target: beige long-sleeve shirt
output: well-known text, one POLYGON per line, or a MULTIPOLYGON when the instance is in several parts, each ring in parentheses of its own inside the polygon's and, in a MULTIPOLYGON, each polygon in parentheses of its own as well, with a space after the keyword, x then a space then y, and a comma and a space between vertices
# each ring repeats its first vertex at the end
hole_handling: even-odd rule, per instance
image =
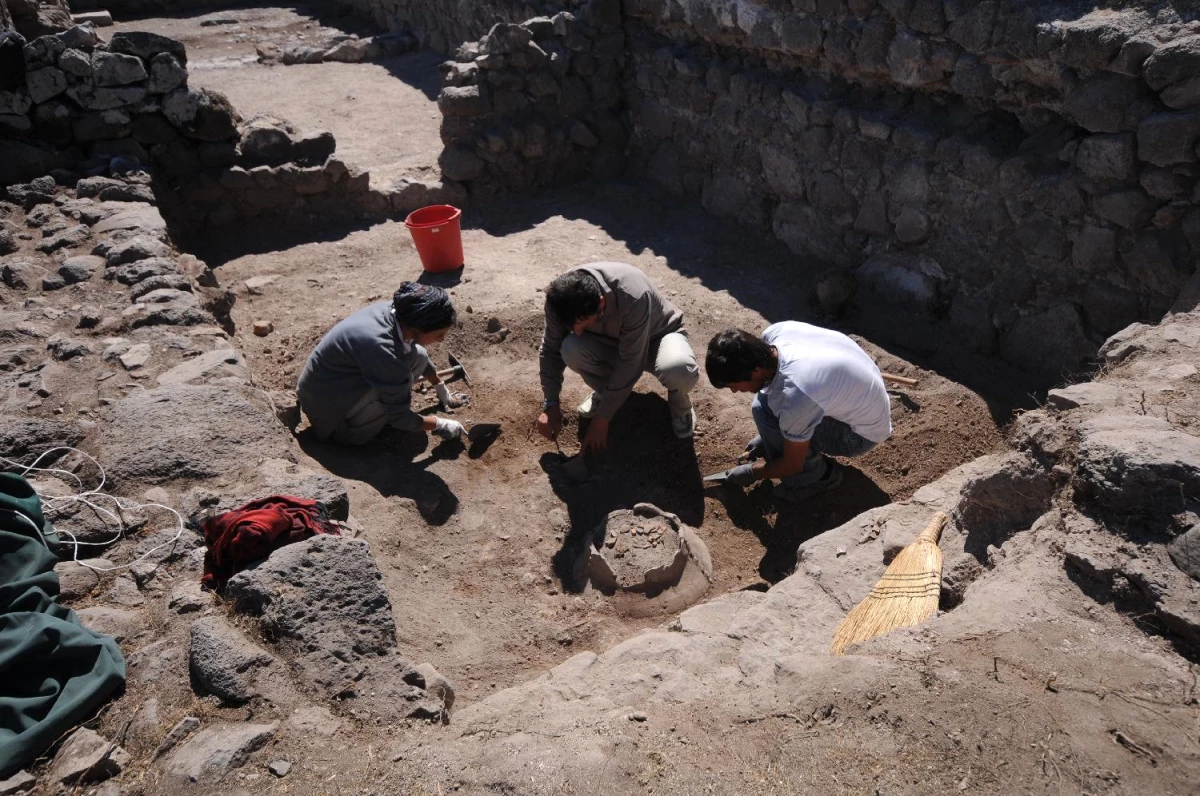
MULTIPOLYGON (((592 409, 597 416, 610 419, 623 404, 644 370, 651 345, 665 335, 683 329, 683 313, 660 293, 644 273, 633 265, 611 262, 598 262, 583 265, 571 270, 584 270, 598 281, 604 300, 604 307, 598 321, 583 333, 599 335, 617 340, 619 355, 606 390, 596 392, 592 409)), ((561 354, 561 343, 571 331, 546 307, 544 332, 540 349, 540 378, 545 399, 552 402, 559 399, 565 367, 561 354)))

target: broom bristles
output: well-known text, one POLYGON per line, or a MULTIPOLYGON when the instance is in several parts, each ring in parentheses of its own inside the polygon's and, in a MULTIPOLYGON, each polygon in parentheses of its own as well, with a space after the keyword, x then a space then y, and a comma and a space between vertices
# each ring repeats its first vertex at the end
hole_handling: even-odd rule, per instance
POLYGON ((947 518, 943 512, 937 512, 915 542, 907 546, 896 556, 870 594, 849 613, 836 630, 831 650, 835 655, 842 655, 848 646, 900 628, 918 624, 935 615, 939 601, 943 555, 937 543, 947 518))

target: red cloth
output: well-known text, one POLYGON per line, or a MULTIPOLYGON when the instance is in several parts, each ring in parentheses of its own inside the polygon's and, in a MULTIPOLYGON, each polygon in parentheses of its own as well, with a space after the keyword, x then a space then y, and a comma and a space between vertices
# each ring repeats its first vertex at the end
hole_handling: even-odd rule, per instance
POLYGON ((201 528, 207 547, 201 584, 209 589, 222 589, 230 577, 254 562, 266 558, 274 549, 320 534, 339 534, 337 527, 330 522, 324 505, 317 501, 286 495, 276 495, 252 501, 239 508, 220 514, 205 521, 201 528))

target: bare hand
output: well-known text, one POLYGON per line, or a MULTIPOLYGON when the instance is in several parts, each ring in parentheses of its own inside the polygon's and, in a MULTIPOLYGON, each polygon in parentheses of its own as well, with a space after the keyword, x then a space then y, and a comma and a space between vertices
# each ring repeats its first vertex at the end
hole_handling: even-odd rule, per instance
POLYGON ((604 451, 607 447, 607 443, 609 426, 609 421, 607 418, 597 417, 592 420, 583 440, 582 447, 584 452, 592 452, 596 453, 604 451))
POLYGON ((537 421, 537 430, 542 436, 551 441, 555 440, 562 426, 562 417, 561 412, 558 406, 550 406, 540 414, 537 421))

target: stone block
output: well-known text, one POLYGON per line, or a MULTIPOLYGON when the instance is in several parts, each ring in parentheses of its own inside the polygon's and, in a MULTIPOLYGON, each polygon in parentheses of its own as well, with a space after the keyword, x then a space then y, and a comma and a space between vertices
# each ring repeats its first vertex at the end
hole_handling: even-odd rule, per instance
POLYGON ((186 69, 175 56, 169 53, 159 53, 153 57, 150 63, 150 74, 147 88, 151 94, 166 94, 186 84, 188 74, 186 69))
POLYGON ((492 109, 488 94, 479 86, 448 87, 443 89, 438 98, 438 104, 441 111, 448 116, 459 116, 470 117, 484 115, 492 109))
POLYGON ((1097 347, 1087 336, 1077 309, 1073 304, 1061 304, 1046 310, 1020 316, 1001 340, 1000 351, 1005 360, 1051 377, 1060 378, 1066 372, 1081 372, 1090 358, 1095 355, 1097 347))
POLYGON ((66 94, 84 109, 97 111, 118 108, 135 105, 143 100, 146 96, 146 90, 143 86, 99 87, 88 84, 81 84, 67 89, 66 94))
POLYGON ((58 61, 58 67, 66 74, 85 79, 90 79, 92 74, 92 64, 90 56, 81 50, 73 49, 67 49, 58 61))
POLYGON ((74 120, 73 127, 75 138, 79 141, 84 142, 119 138, 127 136, 133 131, 132 120, 127 112, 120 110, 113 109, 109 110, 83 114, 74 120))
POLYGON ((149 61, 160 53, 168 53, 175 57, 179 63, 186 65, 186 50, 183 43, 158 34, 138 31, 114 33, 109 42, 109 51, 116 53, 125 53, 149 61))
POLYGON ((67 90, 67 78, 65 73, 59 69, 52 67, 45 67, 39 70, 27 72, 25 78, 30 98, 33 103, 43 103, 67 90))
POLYGON ((1153 203, 1141 188, 1128 188, 1107 193, 1095 199, 1094 208, 1097 215, 1126 229, 1139 229, 1147 224, 1154 211, 1153 203))
POLYGON ((941 79, 941 72, 933 67, 931 60, 929 46, 923 39, 906 30, 902 30, 895 37, 889 46, 887 59, 888 71, 892 80, 906 87, 915 88, 931 84, 941 79))
POLYGON ((1075 156, 1075 162, 1078 168, 1091 178, 1106 181, 1125 181, 1133 178, 1137 169, 1135 150, 1135 136, 1131 133, 1093 135, 1083 138, 1079 143, 1075 156))
POLYGON ((144 80, 148 76, 141 58, 117 52, 95 52, 92 57, 93 74, 96 85, 108 87, 124 86, 144 80))
POLYGON ((185 782, 213 785, 221 780, 231 771, 244 765, 252 754, 270 741, 278 728, 278 724, 214 724, 201 730, 166 756, 164 767, 167 773, 185 782))
POLYGON ((1088 224, 1083 227, 1075 238, 1072 249, 1072 263, 1076 268, 1085 273, 1094 274, 1109 270, 1117 265, 1116 233, 1114 230, 1088 224))
POLYGON ((208 691, 229 702, 244 702, 262 693, 255 681, 259 672, 274 663, 274 656, 251 641, 221 617, 205 617, 192 623, 190 631, 189 665, 192 677, 208 691))
POLYGON ((292 148, 291 132, 286 123, 266 116, 252 120, 242 127, 238 144, 239 164, 246 167, 266 166, 277 166, 290 160, 292 148))
POLYGON ((304 165, 317 166, 323 166, 336 149, 336 142, 332 133, 325 131, 318 131, 301 136, 293 140, 291 153, 293 160, 304 165))
POLYGON ((56 754, 50 768, 48 779, 58 785, 72 786, 104 781, 120 773, 130 761, 130 756, 125 750, 87 728, 80 728, 73 733, 56 754))
POLYGON ((867 293, 874 293, 892 303, 922 314, 933 314, 941 305, 941 283, 944 279, 944 275, 932 260, 897 254, 880 254, 869 259, 855 271, 855 280, 860 289, 867 293))
POLYGON ((22 88, 12 91, 0 91, 0 114, 11 115, 23 115, 28 113, 32 106, 32 100, 27 90, 22 88))
POLYGON ((1195 266, 1186 258, 1187 244, 1182 234, 1174 230, 1147 230, 1138 234, 1131 245, 1121 251, 1121 258, 1129 274, 1146 290, 1159 296, 1175 298, 1195 266))
POLYGON ((1153 90, 1160 91, 1177 82, 1189 79, 1200 73, 1200 35, 1192 35, 1178 38, 1158 47, 1142 64, 1142 74, 1145 81, 1153 90))
POLYGON ((1137 128, 1138 157, 1142 160, 1158 166, 1196 161, 1194 146, 1200 135, 1200 110, 1189 110, 1154 114, 1143 119, 1137 128))
POLYGON ((205 89, 178 89, 164 96, 162 107, 165 117, 187 137, 203 141, 218 141, 236 138, 238 133, 237 125, 240 120, 229 101, 220 93, 205 89))
POLYGON ((1081 82, 1068 93, 1066 100, 1066 110, 1078 124, 1091 132, 1114 133, 1133 129, 1137 121, 1130 118, 1129 112, 1145 94, 1144 85, 1139 80, 1109 72, 1101 72, 1081 82))
POLYGON ((784 15, 780 32, 780 45, 783 50, 793 54, 811 58, 816 58, 820 54, 824 37, 823 27, 820 19, 816 17, 809 17, 793 14, 784 15))

